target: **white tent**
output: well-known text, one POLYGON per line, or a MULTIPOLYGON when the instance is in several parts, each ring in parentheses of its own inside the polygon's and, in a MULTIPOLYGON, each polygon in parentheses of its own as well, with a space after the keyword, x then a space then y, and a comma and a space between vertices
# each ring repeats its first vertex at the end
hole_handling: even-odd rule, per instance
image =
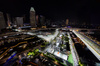
POLYGON ((55 51, 54 54, 55 55, 65 60, 67 60, 68 56, 57 51, 55 51))

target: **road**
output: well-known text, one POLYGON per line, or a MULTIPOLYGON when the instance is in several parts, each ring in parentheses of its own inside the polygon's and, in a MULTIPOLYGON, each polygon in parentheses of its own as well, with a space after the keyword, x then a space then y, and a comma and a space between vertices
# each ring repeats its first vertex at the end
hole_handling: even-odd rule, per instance
POLYGON ((75 48, 73 44, 74 44, 69 33, 67 33, 69 38, 69 42, 72 55, 73 56, 74 66, 78 66, 78 64, 79 58, 75 48))
POLYGON ((74 30, 73 32, 77 35, 76 36, 80 38, 83 42, 89 49, 97 58, 100 62, 100 46, 99 46, 93 41, 84 35, 74 30))
POLYGON ((54 35, 45 36, 41 35, 38 35, 39 38, 43 38, 45 40, 50 42, 52 40, 57 36, 59 32, 57 28, 54 34, 54 35))
MULTIPOLYGON (((29 49, 24 51, 23 51, 19 53, 17 53, 15 57, 16 57, 20 54, 29 52, 30 50, 34 50, 33 49, 29 49)), ((6 60, 10 57, 7 57, 5 58, 1 60, 0 59, 0 64, 2 64, 6 62, 6 60)), ((40 48, 41 45, 37 45, 39 46, 34 47, 34 49, 41 49, 40 48)))

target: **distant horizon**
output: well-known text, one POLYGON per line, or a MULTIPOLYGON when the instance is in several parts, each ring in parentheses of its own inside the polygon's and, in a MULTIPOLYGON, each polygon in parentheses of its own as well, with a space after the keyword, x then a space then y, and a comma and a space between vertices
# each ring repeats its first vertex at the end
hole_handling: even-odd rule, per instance
POLYGON ((100 19, 99 21, 100 13, 100 9, 99 11, 100 4, 99 4, 100 2, 98 1, 90 1, 92 0, 86 1, 88 0, 80 1, 75 0, 69 1, 53 1, 53 2, 49 0, 47 2, 46 0, 42 1, 37 1, 29 0, 31 1, 24 0, 18 1, 20 0, 13 0, 15 1, 11 0, 10 1, 8 0, 6 2, 4 1, 1 2, 0 7, 0 11, 4 11, 3 12, 11 14, 13 17, 18 16, 26 15, 27 19, 28 22, 29 20, 29 13, 30 7, 34 7, 35 11, 36 11, 36 15, 42 15, 46 17, 47 19, 51 19, 53 21, 57 21, 66 20, 68 18, 71 22, 75 21, 76 23, 79 22, 79 23, 86 22, 96 24, 94 23, 100 24, 100 19))

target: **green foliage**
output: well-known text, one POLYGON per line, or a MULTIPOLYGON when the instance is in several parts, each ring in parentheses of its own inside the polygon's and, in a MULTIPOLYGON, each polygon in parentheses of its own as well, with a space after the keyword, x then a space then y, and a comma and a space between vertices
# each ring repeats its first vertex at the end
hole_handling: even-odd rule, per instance
POLYGON ((63 41, 65 37, 63 36, 65 35, 62 35, 62 39, 63 41))
POLYGON ((39 52, 39 49, 36 49, 35 52, 39 52))
POLYGON ((28 55, 33 55, 33 56, 37 54, 38 54, 39 50, 40 49, 33 49, 33 51, 28 53, 28 55))
POLYGON ((53 60, 58 62, 59 63, 64 66, 68 66, 63 63, 54 58, 49 56, 45 54, 43 55, 53 60))
POLYGON ((35 53, 33 52, 29 52, 28 55, 33 55, 34 57, 35 53))
POLYGON ((79 66, 86 66, 84 63, 83 65, 79 59, 79 61, 79 66))
POLYGON ((61 44, 61 47, 64 47, 64 44, 61 44))
POLYGON ((74 65, 74 63, 73 58, 71 53, 68 58, 68 62, 69 62, 74 65))
POLYGON ((45 45, 49 43, 50 42, 44 42, 45 45))
POLYGON ((41 46, 41 47, 45 47, 49 42, 44 42, 41 46))
POLYGON ((67 41, 70 39, 67 37, 66 36, 64 40, 67 41))

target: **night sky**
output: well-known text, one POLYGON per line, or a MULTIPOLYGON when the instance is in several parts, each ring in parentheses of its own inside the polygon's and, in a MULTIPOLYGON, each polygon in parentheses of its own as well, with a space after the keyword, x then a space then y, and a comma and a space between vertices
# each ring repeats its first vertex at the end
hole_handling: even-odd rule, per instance
POLYGON ((99 21, 100 23, 100 1, 98 0, 65 0, 67 1, 63 0, 58 1, 60 0, 2 0, 4 1, 0 1, 0 11, 7 12, 11 14, 13 16, 21 16, 25 14, 28 16, 29 16, 29 11, 31 6, 33 6, 35 8, 36 12, 36 14, 45 16, 47 19, 51 19, 53 21, 57 21, 66 20, 67 18, 71 21, 75 21, 75 22, 79 21, 80 23, 83 22, 90 22, 96 24, 100 24, 99 21))

